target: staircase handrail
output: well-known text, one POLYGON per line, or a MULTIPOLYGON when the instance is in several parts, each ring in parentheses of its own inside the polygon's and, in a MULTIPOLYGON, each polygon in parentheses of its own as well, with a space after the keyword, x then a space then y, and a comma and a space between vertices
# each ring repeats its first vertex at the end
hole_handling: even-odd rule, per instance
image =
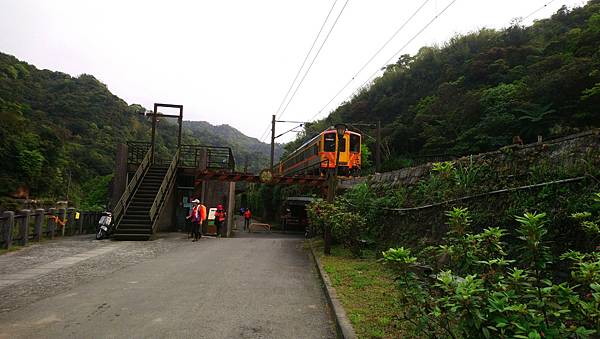
POLYGON ((154 229, 157 220, 164 205, 164 201, 168 196, 170 192, 173 185, 177 170, 179 161, 180 151, 178 148, 172 160, 166 173, 152 205, 149 211, 150 223, 154 229))
POLYGON ((138 168, 129 182, 126 187, 123 193, 118 201, 115 205, 112 212, 113 216, 114 224, 118 226, 123 215, 129 203, 132 196, 141 180, 150 166, 151 152, 150 148, 145 155, 143 159, 138 168))

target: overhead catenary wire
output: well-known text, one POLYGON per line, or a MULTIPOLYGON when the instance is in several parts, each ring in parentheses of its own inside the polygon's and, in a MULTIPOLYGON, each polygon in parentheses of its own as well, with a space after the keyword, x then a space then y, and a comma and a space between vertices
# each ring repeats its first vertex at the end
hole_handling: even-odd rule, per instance
MULTIPOLYGON (((281 102, 275 113, 276 116, 279 113, 298 78, 308 59, 315 46, 317 41, 323 30, 338 0, 335 0, 323 22, 308 51, 304 59, 288 89, 281 102)), ((259 139, 262 141, 266 136, 271 126, 269 124, 259 139)))
POLYGON ((291 84, 275 113, 277 115, 283 106, 299 76, 316 44, 318 39, 322 32, 338 0, 335 0, 323 22, 308 51, 291 84))
MULTIPOLYGON (((400 53, 421 34, 435 21, 451 6, 458 0, 453 0, 437 14, 424 26, 405 44, 390 58, 380 67, 364 82, 357 88, 362 88, 366 84, 380 71, 380 69, 386 66, 400 53)), ((361 68, 360 71, 356 73, 354 77, 347 82, 317 113, 312 116, 309 120, 312 120, 322 113, 327 107, 332 102, 339 96, 363 69, 366 68, 366 65, 361 68)), ((425 5, 423 4, 407 21, 411 20, 421 9, 425 5)), ((401 26, 404 27, 405 25, 401 26)))
MULTIPOLYGON (((277 119, 281 118, 283 114, 293 99, 295 95, 305 79, 317 58, 328 39, 345 9, 349 1, 350 0, 346 0, 343 6, 332 25, 320 46, 300 81, 298 83, 295 89, 284 108, 277 117, 277 119)), ((337 1, 336 0, 333 5, 324 22, 314 42, 296 76, 290 87, 290 89, 284 98, 283 103, 288 95, 305 63, 307 58, 312 50, 317 39, 320 34, 322 29, 327 21, 337 1)), ((268 126, 261 136, 260 141, 262 141, 266 136, 270 126, 268 126)), ((281 107, 281 104, 278 110, 279 111, 281 107)))
POLYGON ((405 44, 393 55, 380 67, 365 81, 358 87, 361 88, 369 82, 380 70, 384 68, 388 65, 411 43, 421 34, 434 22, 448 9, 458 0, 453 0, 445 7, 424 26, 405 44))
POLYGON ((548 6, 556 0, 552 0, 550 1, 549 1, 539 8, 535 10, 526 16, 517 21, 519 23, 520 23, 526 20, 530 17, 534 15, 548 6))
POLYGON ((343 13, 348 4, 349 0, 346 0, 342 8, 338 14, 336 18, 328 32, 320 46, 312 60, 303 76, 299 82, 284 108, 279 114, 278 119, 284 114, 287 108, 292 101, 300 87, 305 79, 320 53, 336 25, 339 19, 343 13))
MULTIPOLYGON (((380 70, 386 66, 405 48, 419 35, 453 4, 457 0, 454 0, 450 3, 439 13, 426 25, 410 40, 383 65, 377 70, 358 87, 359 89, 364 87, 380 70)), ((312 120, 320 114, 321 114, 323 110, 336 99, 354 79, 354 77, 346 83, 334 96, 334 97, 315 114, 308 120, 312 120)), ((550 0, 540 7, 519 20, 518 23, 520 23, 547 7, 556 0, 550 0)))

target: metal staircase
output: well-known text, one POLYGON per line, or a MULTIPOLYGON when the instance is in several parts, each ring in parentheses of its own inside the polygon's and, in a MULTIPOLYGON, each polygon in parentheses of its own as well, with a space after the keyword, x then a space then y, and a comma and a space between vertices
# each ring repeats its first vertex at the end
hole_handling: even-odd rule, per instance
POLYGON ((115 226, 114 238, 121 240, 149 240, 157 231, 158 222, 167 200, 170 196, 175 183, 180 153, 178 149, 169 166, 151 165, 151 149, 144 157, 144 158, 115 208, 113 212, 113 220, 115 220, 115 226))
POLYGON ((115 233, 115 238, 123 240, 128 239, 136 240, 143 239, 149 239, 153 234, 153 230, 149 213, 153 203, 159 190, 161 184, 167 171, 166 167, 151 166, 141 182, 117 227, 115 233))

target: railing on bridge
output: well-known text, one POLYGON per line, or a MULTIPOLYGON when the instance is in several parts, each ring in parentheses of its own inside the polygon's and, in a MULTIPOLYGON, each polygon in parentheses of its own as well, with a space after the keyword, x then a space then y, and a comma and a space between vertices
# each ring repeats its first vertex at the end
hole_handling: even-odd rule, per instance
POLYGON ((142 162, 149 151, 151 147, 151 143, 147 142, 141 142, 131 141, 127 142, 128 150, 128 163, 137 165, 142 162))
MULTIPOLYGON (((207 169, 214 170, 223 170, 231 172, 235 171, 235 159, 231 148, 227 147, 210 146, 206 145, 181 145, 179 157, 179 167, 194 168, 206 166, 207 169)), ((128 142, 128 164, 139 165, 150 148, 151 144, 148 142, 133 142, 128 142)), ((165 161, 160 159, 155 159, 155 163, 161 163, 165 161)), ((165 164, 170 164, 171 160, 169 158, 165 164)))

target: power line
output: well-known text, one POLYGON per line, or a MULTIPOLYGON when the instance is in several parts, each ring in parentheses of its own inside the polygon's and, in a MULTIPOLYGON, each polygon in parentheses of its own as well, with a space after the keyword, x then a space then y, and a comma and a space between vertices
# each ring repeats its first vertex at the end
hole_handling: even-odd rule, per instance
MULTIPOLYGON (((419 35, 430 25, 453 4, 457 0, 454 0, 450 3, 439 13, 426 25, 406 44, 397 52, 379 69, 374 72, 366 81, 361 84, 358 88, 362 88, 364 86, 378 73, 380 69, 388 65, 390 61, 391 61, 419 35)), ((308 120, 312 120, 320 114, 331 102, 337 98, 355 78, 360 71, 355 74, 355 76, 351 79, 336 93, 334 97, 315 114, 308 120)), ((520 23, 547 7, 556 0, 549 1, 539 8, 535 10, 519 20, 518 23, 520 23)))
POLYGON ((359 88, 364 86, 366 84, 383 68, 390 64, 390 62, 396 58, 398 54, 399 54, 411 43, 423 32, 436 20, 450 7, 458 0, 452 0, 446 7, 435 16, 420 30, 404 45, 378 69, 364 82, 363 82, 359 88))
MULTIPOLYGON (((335 0, 329 11, 318 32, 314 39, 312 44, 303 61, 287 91, 275 113, 278 114, 286 100, 301 72, 305 65, 307 60, 311 53, 329 18, 338 0, 335 0)), ((265 138, 271 126, 270 124, 269 124, 258 140, 261 141, 265 138)))
POLYGON ((532 12, 518 21, 518 23, 520 23, 524 21, 533 15, 545 8, 553 2, 556 0, 552 0, 548 2, 544 4, 544 5, 537 9, 532 12))
MULTIPOLYGON (((378 73, 381 68, 386 66, 392 60, 424 31, 436 20, 452 5, 458 0, 453 0, 441 11, 435 16, 404 45, 381 67, 376 70, 365 82, 358 87, 361 88, 374 76, 378 73)), ((320 114, 321 114, 324 109, 339 96, 346 87, 353 81, 360 71, 355 74, 355 76, 351 79, 336 93, 334 97, 315 114, 308 120, 312 120, 320 114)), ((426 2, 422 6, 418 8, 416 12, 412 15, 402 27, 403 27, 419 12, 426 2)), ((367 66, 362 66, 361 71, 366 67, 367 66)))
POLYGON ((315 37, 313 42, 301 65, 296 74, 287 92, 281 102, 275 114, 278 114, 287 98, 298 78, 307 61, 309 56, 312 51, 328 20, 338 0, 335 0, 327 15, 320 28, 320 29, 315 37))
POLYGON ((350 0, 346 0, 341 10, 338 14, 333 24, 315 55, 313 59, 307 69, 290 98, 288 102, 284 108, 279 114, 278 119, 283 115, 289 105, 292 101, 301 85, 305 79, 317 58, 332 32, 345 9, 349 1, 350 0))
POLYGON ((259 142, 262 142, 267 133, 271 126, 271 124, 268 125, 268 126, 263 133, 262 132, 260 139, 259 137, 259 142))

